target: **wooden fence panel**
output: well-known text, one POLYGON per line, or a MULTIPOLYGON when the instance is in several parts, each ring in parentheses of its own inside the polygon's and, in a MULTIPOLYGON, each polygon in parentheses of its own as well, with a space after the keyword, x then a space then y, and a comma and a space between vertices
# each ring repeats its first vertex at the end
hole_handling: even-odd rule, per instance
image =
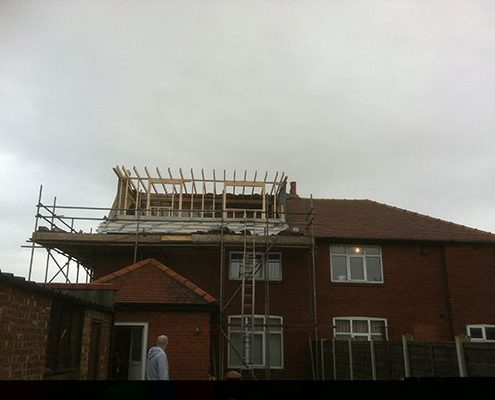
MULTIPOLYGON (((324 369, 321 375, 327 380, 369 380, 373 379, 371 348, 370 342, 358 341, 352 341, 352 357, 349 356, 349 342, 345 340, 324 340, 323 345, 323 363, 324 369), (352 373, 350 366, 351 357, 352 359, 352 373)), ((457 359, 456 345, 452 342, 441 342, 430 343, 409 341, 407 346, 411 377, 421 378, 426 377, 441 378, 460 377, 457 359)), ((376 369, 376 380, 404 380, 405 374, 403 346, 402 342, 374 341, 374 358, 376 369)), ((472 377, 495 377, 495 343, 482 343, 464 342, 463 345, 467 376, 472 377)))
POLYGON ((495 343, 478 343, 468 342, 464 344, 464 350, 467 372, 469 377, 495 377, 495 343))

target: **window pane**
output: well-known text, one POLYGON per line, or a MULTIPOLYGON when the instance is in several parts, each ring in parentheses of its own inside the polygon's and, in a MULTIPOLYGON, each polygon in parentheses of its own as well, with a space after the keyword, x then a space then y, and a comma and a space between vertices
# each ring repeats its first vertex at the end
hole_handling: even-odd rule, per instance
POLYGON ((380 335, 385 332, 385 322, 383 321, 379 321, 373 320, 370 322, 371 328, 371 333, 377 334, 381 334, 380 335))
POLYGON ((251 352, 250 363, 252 364, 259 365, 263 364, 263 335, 261 334, 256 334, 254 335, 253 346, 251 352))
POLYGON ((488 340, 495 340, 495 327, 487 327, 485 328, 486 338, 488 340))
POLYGON ((241 261, 237 260, 231 260, 230 269, 230 279, 240 279, 240 269, 241 261))
POLYGON ((363 255, 363 248, 361 247, 351 247, 349 248, 348 249, 348 253, 352 255, 363 255))
POLYGON ((281 280, 281 264, 279 260, 269 260, 268 263, 269 279, 272 280, 281 280))
POLYGON ((380 247, 365 247, 365 254, 368 255, 380 255, 380 247))
MULTIPOLYGON (((254 325, 257 327, 262 327, 264 323, 264 317, 255 317, 254 320, 254 325)), ((249 318, 249 322, 251 319, 252 318, 249 318)))
POLYGON ((368 333, 368 321, 366 320, 353 320, 352 323, 352 332, 355 333, 368 333))
POLYGON ((229 362, 230 366, 240 366, 241 364, 241 359, 239 355, 241 355, 241 337, 240 333, 231 333, 230 336, 229 360, 229 362))
POLYGON ((231 317, 229 323, 232 326, 236 326, 240 327, 241 325, 241 318, 239 317, 231 317))
POLYGON ((342 246, 331 246, 331 253, 334 254, 346 254, 346 247, 342 246))
POLYGON ((354 335, 354 340, 363 341, 368 341, 368 335, 354 335))
POLYGON ((366 257, 367 281, 382 281, 381 267, 380 258, 378 257, 366 257))
POLYGON ((363 258, 359 257, 350 257, 350 271, 351 279, 356 280, 363 280, 364 278, 363 258))
POLYGON ((264 279, 264 272, 265 264, 263 260, 257 258, 256 262, 254 266, 255 270, 255 278, 258 279, 264 279))
POLYGON ((333 280, 338 280, 343 281, 347 280, 346 256, 332 256, 332 276, 333 280))
POLYGON ((270 317, 269 320, 270 326, 270 330, 273 331, 280 331, 281 329, 282 321, 280 318, 274 317, 270 317))
POLYGON ((270 367, 282 367, 282 338, 281 334, 270 334, 269 352, 270 354, 270 367))
POLYGON ((481 339, 483 338, 482 332, 482 328, 476 328, 473 327, 469 328, 469 330, 470 334, 468 335, 472 338, 481 339))
POLYGON ((338 319, 336 320, 335 321, 335 330, 337 333, 348 332, 350 333, 350 321, 348 320, 342 319, 338 319))

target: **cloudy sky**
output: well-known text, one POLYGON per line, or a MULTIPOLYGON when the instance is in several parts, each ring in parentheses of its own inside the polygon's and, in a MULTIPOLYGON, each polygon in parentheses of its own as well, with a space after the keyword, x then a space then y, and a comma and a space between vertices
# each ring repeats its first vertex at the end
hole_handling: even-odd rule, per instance
MULTIPOLYGON (((495 2, 491 0, 359 1, 348 0, 304 1, 166 1, 0 1, 0 269, 27 277, 30 251, 21 247, 32 232, 39 187, 43 183, 43 202, 74 205, 110 207, 116 188, 115 165, 215 170, 282 171, 297 183, 300 195, 322 198, 367 198, 495 233, 495 2)), ((40 266, 32 276, 42 280, 45 258, 40 256, 40 266)))

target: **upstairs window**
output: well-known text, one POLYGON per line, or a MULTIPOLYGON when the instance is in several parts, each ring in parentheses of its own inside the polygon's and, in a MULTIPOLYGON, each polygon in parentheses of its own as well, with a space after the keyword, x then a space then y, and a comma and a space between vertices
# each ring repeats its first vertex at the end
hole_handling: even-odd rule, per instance
POLYGON ((495 342, 495 325, 485 325, 479 324, 481 325, 467 325, 467 333, 471 340, 477 342, 495 342))
POLYGON ((382 263, 381 248, 377 246, 353 246, 335 245, 330 247, 331 259, 331 280, 335 282, 360 282, 383 283, 382 263))
POLYGON ((381 340, 387 337, 387 323, 386 319, 361 317, 339 317, 333 319, 334 335, 334 339, 344 339, 367 340, 381 340))
MULTIPOLYGON (((266 262, 266 269, 268 272, 268 279, 271 281, 282 281, 281 253, 269 253, 266 262)), ((242 279, 241 272, 242 274, 242 267, 244 255, 242 252, 230 252, 230 269, 229 276, 231 280, 238 280, 242 279)), ((266 253, 256 253, 255 280, 265 280, 265 269, 263 263, 263 258, 266 253)))

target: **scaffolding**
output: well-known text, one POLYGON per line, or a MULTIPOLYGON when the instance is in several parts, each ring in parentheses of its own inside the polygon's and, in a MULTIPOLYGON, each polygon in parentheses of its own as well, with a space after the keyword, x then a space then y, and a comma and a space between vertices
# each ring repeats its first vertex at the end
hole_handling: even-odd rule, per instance
MULTIPOLYGON (((33 236, 30 240, 31 255, 28 278, 31 279, 35 249, 44 247, 47 253, 45 267, 44 282, 48 283, 61 276, 69 283, 78 283, 81 268, 85 276, 85 282, 91 281, 95 272, 91 252, 79 250, 95 243, 110 243, 134 247, 133 258, 136 263, 139 246, 161 246, 165 243, 202 243, 208 235, 220 249, 219 308, 218 328, 220 333, 219 350, 218 376, 223 377, 227 348, 237 353, 243 365, 240 371, 256 380, 255 367, 250 363, 255 328, 256 300, 256 285, 264 284, 264 329, 268 336, 271 328, 269 272, 267 268, 267 260, 273 247, 288 241, 291 234, 287 220, 286 195, 287 178, 283 172, 269 179, 268 172, 258 178, 257 171, 249 177, 246 170, 238 176, 235 170, 229 178, 225 170, 219 176, 214 169, 209 178, 202 169, 198 175, 191 169, 188 176, 180 169, 175 176, 169 167, 165 176, 157 167, 153 176, 146 166, 143 173, 135 167, 131 169, 117 166, 113 169, 118 179, 118 190, 111 208, 59 206, 55 197, 51 205, 42 202, 42 185, 40 189, 33 236), (242 249, 239 286, 226 302, 225 296, 224 278, 225 272, 225 251, 228 245, 242 249), (240 297, 241 341, 239 352, 233 346, 226 331, 225 311, 236 296, 240 297), (89 232, 77 226, 80 222, 98 224, 96 232, 89 228, 89 232), (50 261, 56 264, 54 275, 49 275, 50 261), (68 212, 84 212, 84 215, 64 215, 68 212), (72 279, 70 267, 75 263, 76 271, 72 270, 72 279), (264 275, 264 283, 256 278, 264 275)), ((306 232, 311 238, 309 242, 301 240, 302 246, 310 249, 309 271, 311 299, 311 322, 308 328, 314 328, 314 340, 318 341, 318 321, 316 313, 315 244, 313 228, 314 213, 312 198, 310 212, 302 215, 306 223, 306 232)), ((266 358, 264 379, 270 379, 270 357, 266 358)), ((318 379, 316 366, 313 376, 318 379)))

